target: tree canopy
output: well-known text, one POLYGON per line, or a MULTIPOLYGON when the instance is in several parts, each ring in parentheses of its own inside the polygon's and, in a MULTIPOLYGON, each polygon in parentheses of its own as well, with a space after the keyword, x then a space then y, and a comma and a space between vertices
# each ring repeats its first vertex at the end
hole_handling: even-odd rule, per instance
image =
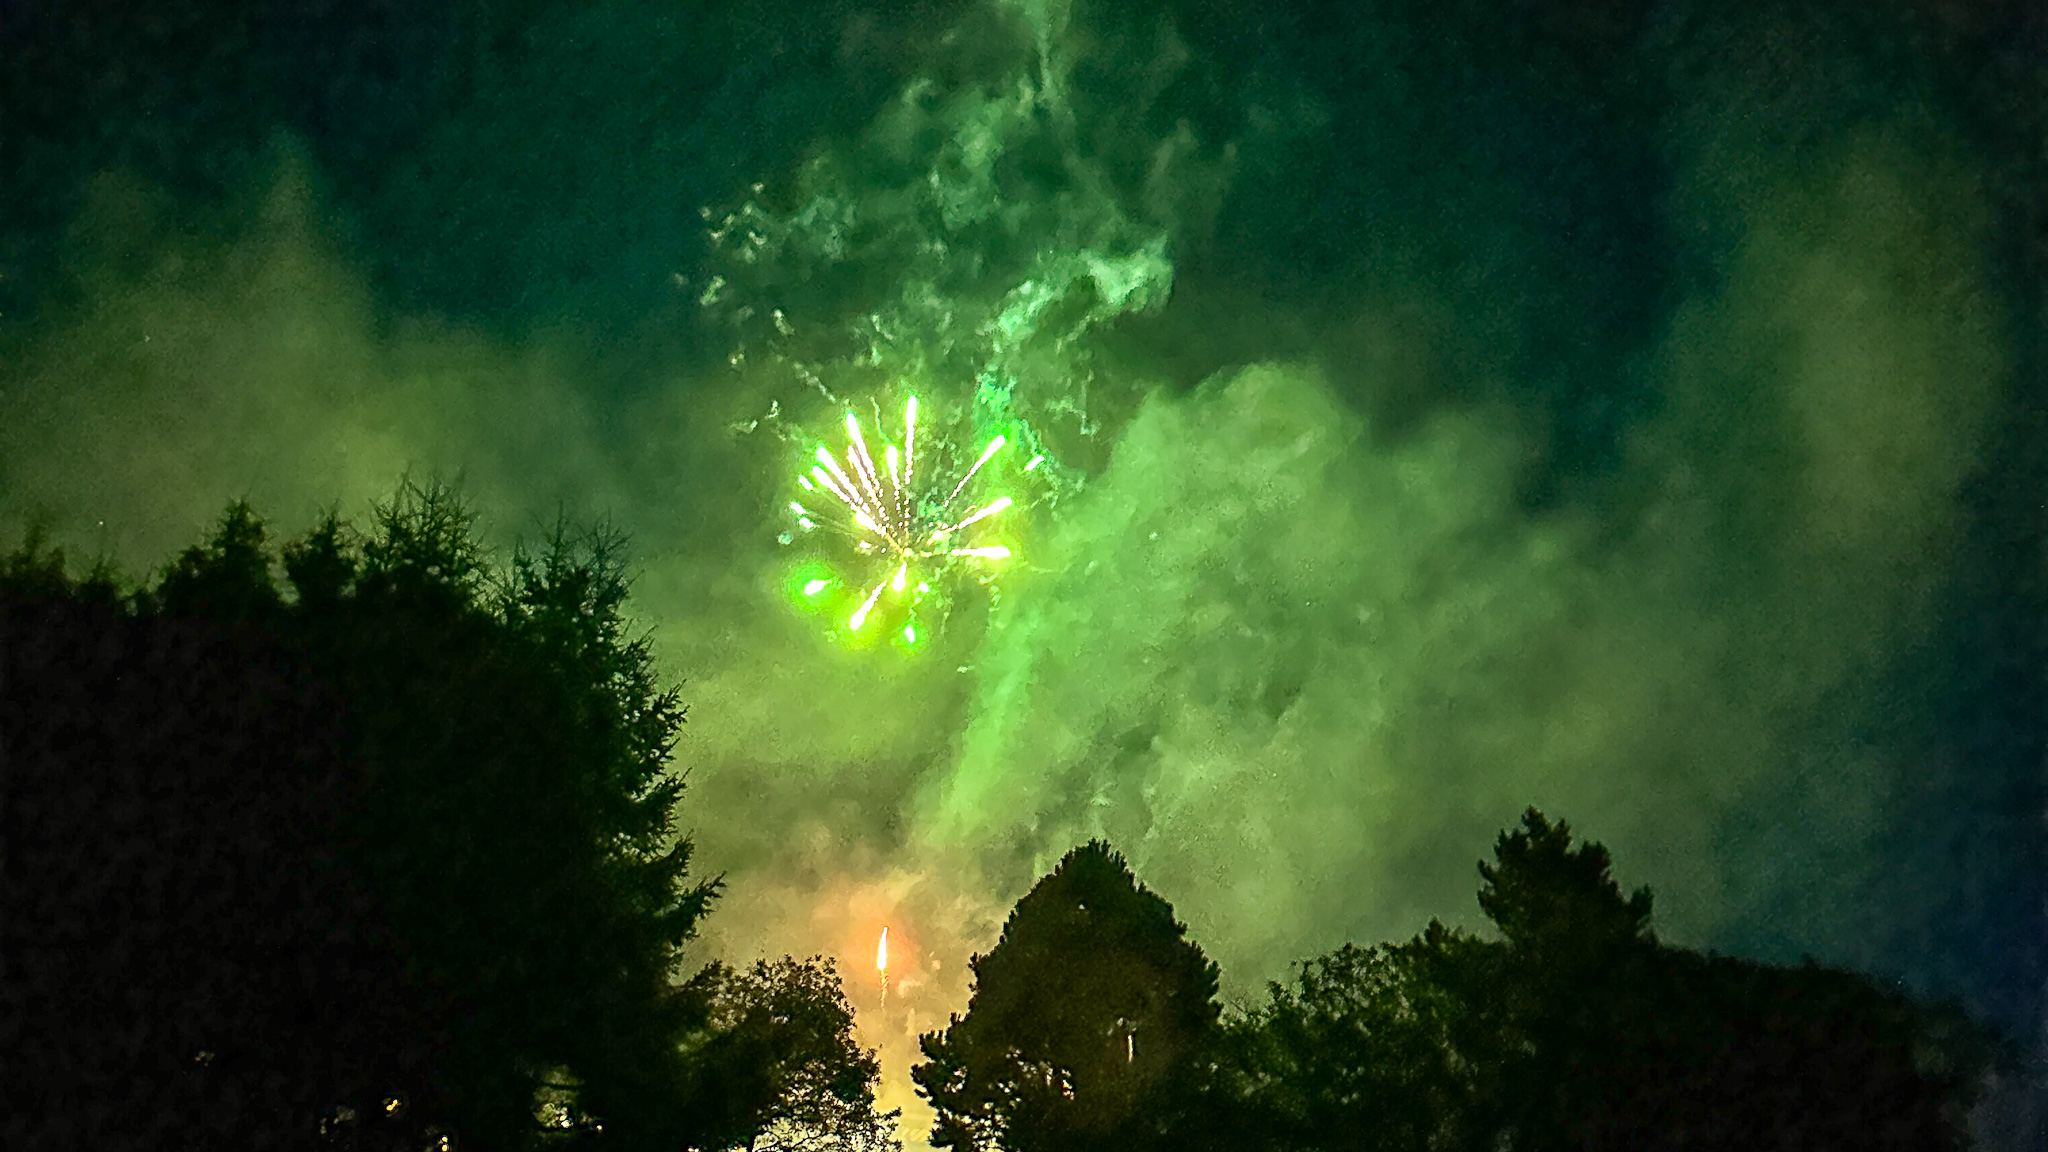
POLYGON ((974 987, 966 1015, 953 1017, 947 1030, 921 1037, 924 1060, 911 1075, 938 1112, 932 1142, 941 1147, 972 1149, 1004 1148, 1016 1151, 1168 1148, 1208 1052, 1219 1015, 1217 968, 1187 938, 1170 905, 1143 887, 1109 845, 1097 840, 1076 849, 1019 901, 993 950, 972 960, 974 987))
POLYGON ((912 1074, 938 1113, 932 1139, 939 1147, 1002 1150, 1152 1148, 1246 1152, 1615 1152, 1664 1149, 1939 1150, 1968 1148, 1965 1117, 1995 1050, 1989 1036, 1954 1009, 1920 1004, 1859 974, 1808 964, 1784 967, 1694 952, 1658 940, 1649 890, 1622 891, 1605 848, 1531 808, 1479 865, 1479 903, 1497 931, 1489 937, 1436 922, 1405 943, 1346 946, 1303 963, 1291 981, 1271 985, 1265 1002, 1223 1019, 1216 1008, 1217 974, 1159 898, 1146 891, 1116 854, 1099 841, 1077 849, 1018 902, 993 950, 973 960, 974 986, 967 1012, 922 1041, 925 1060, 912 1074))
POLYGON ((853 1037, 853 1014, 833 962, 821 957, 803 961, 787 957, 742 968, 711 964, 691 981, 712 1006, 707 1026, 692 1046, 691 1100, 707 1116, 704 1125, 716 1147, 743 1147, 750 1152, 901 1152, 895 1133, 896 1111, 877 1112, 874 1091, 880 1068, 874 1052, 861 1049, 853 1037))
POLYGON ((1293 982, 1271 986, 1268 1002, 1229 1024, 1219 1052, 1219 1084, 1233 1122, 1232 1147, 1275 1150, 1574 1149, 1584 1152, 1697 1148, 1941 1150, 1968 1147, 1965 1116, 1993 1050, 1986 1035, 1953 1009, 1925 1006, 1856 974, 1809 963, 1789 969, 1661 945, 1651 928, 1652 896, 1645 888, 1623 896, 1599 843, 1573 844, 1569 826, 1531 810, 1496 842, 1495 861, 1480 863, 1480 904, 1501 935, 1493 941, 1435 922, 1408 943, 1344 948, 1304 964, 1293 982))
POLYGON ((6 992, 28 1043, 49 1055, 12 1083, 49 1107, 13 1115, 8 1146, 42 1146, 94 1115, 80 1143, 177 1145, 212 1124, 258 1145, 318 1130, 346 1140, 455 1137, 471 1147, 516 1147, 536 1137, 535 1094, 556 1070, 569 1069, 609 1146, 677 1147, 696 1138, 683 1041, 707 1023, 709 1001, 671 973, 718 885, 689 878, 690 841, 671 824, 682 781, 668 762, 684 710, 622 614, 628 585, 617 535, 561 532, 492 571, 458 500, 444 489, 407 486, 359 534, 334 517, 276 551, 251 508, 233 505, 208 543, 186 551, 153 582, 124 597, 106 573, 71 582, 59 557, 32 541, 0 568, 0 733, 8 763, 6 929, 24 963, 6 992), (140 1095, 86 1100, 113 1083, 140 1095))

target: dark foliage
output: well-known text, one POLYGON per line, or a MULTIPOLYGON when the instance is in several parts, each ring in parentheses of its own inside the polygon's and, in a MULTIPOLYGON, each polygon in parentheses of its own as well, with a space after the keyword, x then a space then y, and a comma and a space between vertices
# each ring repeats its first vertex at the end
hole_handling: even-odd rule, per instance
POLYGON ((0 756, 4 756, 0 898, 0 1050, 9 1105, 0 1111, 0 1144, 10 1148, 286 1147, 303 1145, 338 1107, 369 1118, 400 1090, 427 1115, 439 1110, 427 1090, 434 1015, 364 889, 338 859, 336 814, 349 787, 335 697, 294 653, 248 630, 127 615, 100 604, 11 598, 0 606, 0 756))
POLYGON ((1954 1010, 1921 1006, 1856 974, 1809 965, 1784 969, 1660 945, 1650 929, 1651 894, 1621 895, 1599 844, 1572 846, 1569 828, 1531 810, 1518 830, 1500 836, 1493 865, 1482 863, 1481 904, 1504 938, 1486 941, 1437 923, 1407 944, 1346 948, 1307 963, 1293 985, 1272 987, 1269 1003, 1229 1027, 1219 1053, 1218 1114, 1231 1115, 1230 1147, 1281 1150, 1571 1149, 1586 1152, 1671 1149, 1938 1150, 1968 1147, 1963 1122, 1993 1051, 1985 1034, 1954 1010))
POLYGON ((0 747, 4 758, 4 994, 0 1044, 12 1064, 0 1143, 10 1147, 200 1147, 433 1146, 446 1134, 471 1147, 514 1147, 536 1138, 535 1094, 545 1078, 567 1068, 610 1147, 675 1147, 693 1136, 680 1042, 704 1021, 704 998, 670 982, 676 956, 716 891, 686 878, 691 846, 668 822, 681 785, 666 765, 683 711, 619 616, 626 587, 616 538, 557 536, 498 577, 487 571, 462 508, 446 491, 406 488, 360 540, 333 519, 282 550, 282 584, 261 523, 245 506, 233 507, 210 543, 183 554, 154 586, 123 600, 107 578, 70 583, 59 558, 31 545, 0 569, 0 747))
POLYGON ((953 1017, 947 1030, 920 1038, 925 1060, 911 1074, 937 1111, 933 1142, 943 1148, 1078 1152, 1182 1147, 1179 1132, 1213 1039, 1219 1014, 1217 968, 1186 938, 1169 905, 1140 885, 1108 844, 1092 842, 1074 850, 1018 903, 994 949, 973 959, 974 989, 966 1015, 953 1017))
POLYGON ((752 1152, 894 1152, 901 1148, 894 1135, 897 1112, 876 1112, 873 1087, 880 1074, 875 1053, 860 1048, 852 1035, 853 1014, 832 961, 820 958, 802 961, 786 957, 774 962, 759 961, 744 971, 715 963, 693 979, 692 985, 712 1006, 705 1033, 690 1045, 692 1058, 691 1102, 701 1114, 708 1147, 743 1147, 752 1152))
POLYGON ((1228 1026, 1219 1054, 1217 1132, 1228 1135, 1210 1146, 1248 1149, 1393 1150, 1478 1147, 1476 1102, 1498 1095, 1498 1065, 1484 1058, 1494 1050, 1501 1022, 1476 1009, 1465 983, 1488 975, 1485 945, 1434 927, 1428 936, 1404 947, 1346 947, 1305 963, 1295 986, 1273 986, 1269 1004, 1228 1026))

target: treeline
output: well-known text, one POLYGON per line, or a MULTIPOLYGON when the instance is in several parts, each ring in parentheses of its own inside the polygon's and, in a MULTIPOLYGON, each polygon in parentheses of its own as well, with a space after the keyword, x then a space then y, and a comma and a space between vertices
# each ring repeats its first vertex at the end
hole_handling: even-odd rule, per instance
POLYGON ((460 503, 444 490, 407 487, 360 533, 334 517, 278 548, 248 506, 231 507, 213 537, 135 589, 104 568, 73 578, 61 554, 32 539, 0 565, 0 1086, 0 1147, 15 1149, 509 1149, 600 1144, 608 1148, 895 1148, 893 1115, 875 1111, 876 1058, 853 1043, 851 1014, 829 962, 787 959, 678 977, 682 948, 712 907, 720 884, 690 875, 691 843, 671 822, 683 783, 669 762, 685 709, 621 614, 628 587, 616 536, 562 533, 491 568, 460 503))
MULTIPOLYGON (((79 578, 34 538, 0 562, 0 1149, 602 1149, 896 1150, 895 1115, 876 1110, 877 1061, 852 1040, 852 1015, 829 961, 785 959, 683 973, 683 947, 714 907, 720 882, 691 875, 691 843, 672 822, 683 784, 669 761, 685 710, 622 615, 628 584, 616 536, 560 532, 492 567, 460 503, 444 490, 406 487, 360 531, 334 518, 278 546, 249 507, 231 506, 212 537, 134 588, 103 567, 79 578)), ((969 1007, 923 1043, 914 1079, 936 1109, 939 1147, 1017 1152, 1543 1152, 1547 1150, 1951 1150, 1968 1146, 1965 1119, 1995 1042, 1955 1010, 1925 1006, 1852 973, 1704 956, 1657 940, 1649 892, 1622 893, 1606 852, 1532 810, 1479 868, 1488 937, 1435 924, 1407 943, 1345 948, 1308 962, 1257 1004, 1225 1012, 1216 967, 1107 844, 1079 847, 1017 904, 993 950, 975 958, 969 1007)))
POLYGON ((1218 1001, 1218 969, 1106 843, 1078 847, 1017 904, 993 950, 973 959, 974 990, 966 1013, 921 1041, 924 1059, 912 1075, 938 1114, 931 1138, 940 1148, 1037 1152, 1564 1152, 1939 1152, 1969 1147, 1967 1117, 1998 1043, 1954 1008, 1925 1006, 1856 974, 1817 966, 1778 967, 1687 951, 1657 941, 1647 888, 1624 896, 1599 843, 1574 844, 1569 828, 1531 809, 1480 867, 1479 903, 1499 933, 1493 940, 1435 922, 1407 943, 1346 947, 1302 964, 1290 982, 1271 985, 1262 1004, 1226 1013, 1218 1001))

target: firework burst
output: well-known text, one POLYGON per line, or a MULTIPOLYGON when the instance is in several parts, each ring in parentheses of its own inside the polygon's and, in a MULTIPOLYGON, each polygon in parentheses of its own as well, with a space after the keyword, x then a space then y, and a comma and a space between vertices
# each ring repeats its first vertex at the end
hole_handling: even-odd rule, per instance
MULTIPOLYGON (((933 580, 971 564, 985 580, 1013 551, 992 534, 1003 515, 1017 505, 1012 496, 986 492, 992 463, 1011 445, 1008 435, 992 435, 971 463, 953 475, 943 466, 961 456, 945 445, 921 458, 927 436, 920 433, 918 400, 911 396, 904 405, 900 442, 890 439, 878 425, 872 445, 855 413, 845 415, 846 446, 839 453, 819 444, 797 480, 802 495, 788 504, 800 533, 823 535, 866 575, 852 584, 841 580, 827 567, 806 570, 796 590, 805 604, 825 608, 851 606, 843 620, 847 635, 860 636, 885 615, 907 645, 919 642, 916 606, 933 588, 933 580)), ((1034 456, 1024 470, 1035 470, 1044 457, 1034 456)))

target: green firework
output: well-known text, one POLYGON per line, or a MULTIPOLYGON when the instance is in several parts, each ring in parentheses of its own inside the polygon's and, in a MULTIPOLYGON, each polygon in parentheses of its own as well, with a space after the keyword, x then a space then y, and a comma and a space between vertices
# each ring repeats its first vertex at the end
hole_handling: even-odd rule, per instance
MULTIPOLYGON (((817 545, 820 556, 793 569, 788 589, 798 605, 827 615, 834 633, 864 646, 888 640, 905 649, 919 646, 943 612, 947 584, 966 577, 988 583, 1016 554, 1009 528, 1020 502, 999 487, 1018 438, 1003 430, 989 434, 971 460, 951 442, 938 441, 920 425, 918 399, 912 395, 904 403, 900 435, 878 425, 870 438, 854 411, 845 414, 845 446, 840 450, 818 443, 797 478, 798 496, 787 504, 797 529, 783 539, 817 545)), ((1034 454, 1017 473, 1036 471, 1044 457, 1034 454)))

